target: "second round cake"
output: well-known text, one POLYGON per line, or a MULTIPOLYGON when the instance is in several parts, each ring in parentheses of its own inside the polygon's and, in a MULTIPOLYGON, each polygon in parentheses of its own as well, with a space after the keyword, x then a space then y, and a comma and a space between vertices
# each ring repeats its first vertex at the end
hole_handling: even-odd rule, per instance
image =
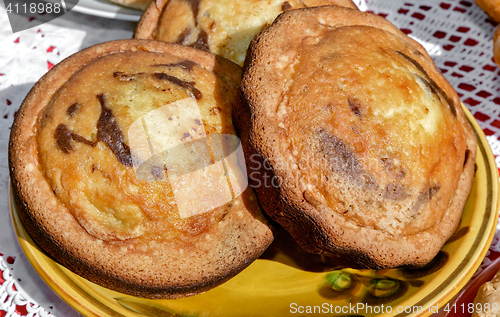
POLYGON ((289 11, 279 16, 275 23, 254 39, 249 49, 241 89, 241 98, 234 117, 245 147, 250 179, 266 212, 286 229, 308 251, 338 256, 346 265, 357 267, 385 268, 403 265, 424 265, 433 258, 457 227, 472 185, 477 141, 464 114, 457 94, 437 69, 423 47, 381 17, 344 8, 327 6, 289 11))

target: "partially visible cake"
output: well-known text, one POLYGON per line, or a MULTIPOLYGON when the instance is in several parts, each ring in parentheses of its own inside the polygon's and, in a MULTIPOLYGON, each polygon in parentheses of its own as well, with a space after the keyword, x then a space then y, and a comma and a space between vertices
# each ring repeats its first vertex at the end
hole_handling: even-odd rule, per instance
MULTIPOLYGON (((490 18, 496 22, 500 22, 500 0, 475 0, 475 2, 490 18)), ((498 66, 500 63, 500 28, 497 26, 493 35, 493 52, 494 60, 498 66)))
POLYGON ((179 0, 159 0, 150 4, 144 13, 135 31, 134 38, 153 39, 177 43, 194 47, 220 55, 242 65, 245 58, 247 48, 254 36, 270 25, 275 18, 282 12, 293 9, 325 5, 337 5, 357 9, 354 3, 350 0, 275 0, 271 1, 263 0, 244 0, 240 1, 224 0, 201 0, 197 1, 179 0))
POLYGON ((492 280, 487 282, 480 286, 474 299, 474 310, 471 317, 495 317, 500 316, 500 272, 497 271, 495 275, 492 280))
POLYGON ((481 285, 473 301, 474 305, 474 310, 471 317, 495 317, 500 316, 500 274, 498 271, 490 282, 489 281, 481 285))
POLYGON ((475 0, 474 2, 489 16, 496 22, 500 22, 500 1, 498 0, 475 0))
POLYGON ((287 11, 280 15, 273 24, 255 38, 249 48, 241 86, 241 97, 234 113, 234 119, 245 149, 250 172, 258 180, 254 182, 260 203, 268 214, 286 229, 307 251, 335 256, 351 267, 390 268, 405 265, 420 266, 429 262, 452 235, 458 226, 473 183, 476 151, 476 138, 464 114, 458 95, 438 70, 424 48, 383 18, 376 15, 336 6, 324 6, 287 11))
POLYGON ((239 272, 259 256, 273 240, 273 234, 252 190, 247 185, 244 170, 244 158, 232 124, 231 113, 240 78, 240 67, 229 61, 206 52, 175 44, 144 40, 124 40, 99 44, 75 54, 51 69, 33 88, 24 101, 15 119, 10 140, 9 159, 12 182, 20 217, 28 232, 43 250, 72 271, 102 286, 128 294, 150 298, 176 298, 200 293, 224 282, 239 272))

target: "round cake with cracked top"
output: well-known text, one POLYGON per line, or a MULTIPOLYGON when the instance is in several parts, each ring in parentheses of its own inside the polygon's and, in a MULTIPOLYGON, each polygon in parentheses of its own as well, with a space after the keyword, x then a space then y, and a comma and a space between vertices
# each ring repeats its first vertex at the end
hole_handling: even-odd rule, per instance
POLYGON ((9 152, 9 161, 14 194, 20 218, 28 232, 43 250, 72 271, 102 286, 128 294, 149 298, 176 298, 200 293, 226 281, 246 267, 262 253, 272 241, 273 235, 252 191, 238 166, 244 164, 243 150, 232 126, 231 107, 237 94, 241 71, 238 65, 209 53, 176 44, 144 40, 124 40, 104 43, 86 49, 68 58, 50 70, 31 90, 20 108, 12 128, 9 152))
POLYGON ((220 55, 242 65, 245 57, 248 46, 253 37, 269 25, 280 13, 293 9, 326 5, 337 5, 357 9, 356 5, 350 0, 278 0, 274 1, 254 0, 237 1, 229 0, 158 0, 152 2, 141 17, 134 34, 134 38, 153 39, 181 44, 194 47, 220 55))
POLYGON ((233 114, 249 164, 249 179, 264 210, 287 230, 308 251, 337 256, 347 265, 360 268, 387 268, 405 265, 422 266, 431 260, 457 228, 473 182, 477 140, 465 116, 456 92, 440 73, 423 47, 400 31, 386 20, 373 14, 337 7, 318 7, 289 11, 279 16, 272 25, 254 39, 249 48, 241 86, 241 97, 233 114))

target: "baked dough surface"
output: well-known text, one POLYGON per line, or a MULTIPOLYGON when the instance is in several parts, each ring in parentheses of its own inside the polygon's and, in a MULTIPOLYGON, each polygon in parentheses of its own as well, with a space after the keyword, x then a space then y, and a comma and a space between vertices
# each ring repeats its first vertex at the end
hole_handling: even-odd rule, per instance
POLYGON ((472 184, 476 147, 475 137, 463 113, 457 94, 436 68, 423 48, 386 21, 374 15, 344 8, 328 6, 290 11, 283 14, 251 43, 242 83, 242 99, 234 118, 246 145, 248 161, 253 162, 257 156, 270 167, 259 169, 260 163, 249 168, 263 179, 274 179, 278 186, 256 186, 261 203, 269 214, 282 225, 309 251, 337 255, 345 254, 359 265, 378 268, 405 265, 422 265, 431 260, 457 227, 472 184))
POLYGON ((236 151, 226 149, 217 136, 236 139, 231 117, 231 106, 236 96, 241 70, 236 64, 208 53, 174 44, 142 40, 126 40, 100 44, 76 54, 58 65, 37 83, 24 102, 13 126, 10 147, 11 174, 22 221, 36 242, 53 257, 80 275, 103 286, 129 294, 151 298, 174 298, 199 293, 225 281, 240 271, 260 255, 272 240, 272 232, 260 209, 252 190, 231 182, 227 156, 236 151))
POLYGON ((246 0, 242 1, 222 0, 201 0, 197 1, 177 0, 153 2, 147 9, 137 27, 134 36, 138 38, 152 39, 188 45, 220 55, 242 65, 245 57, 248 46, 253 37, 270 25, 279 14, 287 10, 308 7, 326 5, 337 5, 356 9, 355 4, 350 0, 309 0, 305 1, 297 0, 246 0))
MULTIPOLYGON (((141 137, 139 131, 133 128, 134 121, 141 120, 154 110, 164 107, 165 119, 143 123, 158 126, 146 128, 149 139, 155 138, 155 130, 166 130, 173 124, 179 132, 178 143, 194 141, 212 134, 235 134, 229 114, 236 91, 231 84, 218 79, 208 70, 174 55, 145 52, 124 52, 103 57, 91 63, 72 77, 59 91, 44 112, 37 137, 41 166, 55 194, 65 205, 69 205, 76 218, 91 235, 104 240, 129 239, 146 235, 170 239, 183 232, 202 231, 218 222, 225 213, 226 206, 216 209, 209 218, 193 227, 193 219, 180 217, 165 166, 156 165, 152 181, 145 181, 138 178, 133 160, 135 140, 128 139, 141 137), (196 116, 198 121, 190 125, 184 122, 182 116, 196 116), (199 114, 193 114, 192 104, 196 104, 199 114)), ((208 145, 202 149, 194 145, 189 148, 189 153, 178 157, 180 168, 191 170, 212 164, 208 145)), ((152 149, 150 156, 161 150, 152 149)))

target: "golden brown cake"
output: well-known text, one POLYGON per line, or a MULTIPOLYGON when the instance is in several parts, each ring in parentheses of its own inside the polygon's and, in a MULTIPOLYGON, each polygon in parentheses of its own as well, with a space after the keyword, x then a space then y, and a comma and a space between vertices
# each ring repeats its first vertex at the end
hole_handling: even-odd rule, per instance
POLYGON ((264 210, 287 230, 308 251, 340 257, 344 263, 355 267, 386 268, 404 265, 424 265, 432 259, 457 228, 473 182, 476 151, 476 139, 464 114, 457 94, 437 69, 423 47, 405 35, 386 20, 376 15, 333 6, 292 10, 279 16, 272 25, 254 39, 249 48, 241 86, 241 99, 233 114, 247 157, 250 184, 256 188, 259 200, 264 210))
POLYGON ((12 128, 9 153, 11 176, 20 217, 28 232, 44 251, 76 273, 102 286, 136 296, 151 298, 174 298, 197 294, 224 282, 242 270, 261 254, 272 241, 273 235, 253 193, 236 165, 244 165, 244 157, 232 124, 231 108, 237 93, 241 69, 234 63, 206 52, 175 44, 145 40, 124 40, 104 43, 86 49, 68 58, 49 71, 32 89, 22 104, 12 128))
POLYGON ((134 34, 134 38, 153 39, 188 45, 220 55, 242 65, 249 44, 253 37, 269 25, 281 13, 290 9, 326 5, 337 5, 357 9, 354 3, 350 0, 281 0, 275 1, 253 0, 236 1, 230 0, 159 0, 150 4, 141 18, 134 34))

